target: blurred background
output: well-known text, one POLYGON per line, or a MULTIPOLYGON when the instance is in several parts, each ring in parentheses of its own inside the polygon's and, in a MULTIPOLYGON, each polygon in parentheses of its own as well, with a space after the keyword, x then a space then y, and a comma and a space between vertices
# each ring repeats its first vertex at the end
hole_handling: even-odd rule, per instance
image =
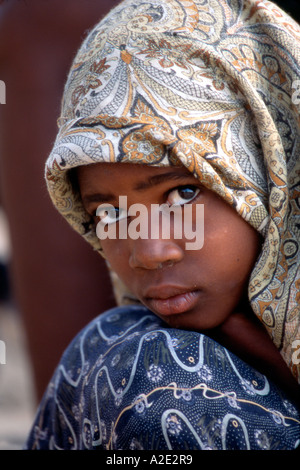
POLYGON ((105 264, 102 258, 91 250, 90 246, 73 231, 53 207, 46 190, 44 179, 44 165, 55 139, 63 87, 73 58, 87 31, 111 8, 119 2, 115 0, 3 0, 0 5, 0 78, 6 85, 6 103, 0 105, 0 229, 1 247, 0 270, 0 340, 6 344, 6 364, 0 364, 0 449, 20 448, 23 444, 33 419, 33 415, 63 351, 75 334, 91 319, 115 304, 105 264))
MULTIPOLYGON (((74 335, 91 319, 105 310, 115 305, 108 275, 102 258, 91 250, 83 240, 69 228, 52 206, 46 191, 44 180, 44 164, 54 141, 57 129, 56 125, 64 83, 73 58, 87 31, 119 1, 110 0, 0 0, 0 79, 6 84, 6 104, 0 104, 0 340, 6 344, 5 364, 0 356, 0 449, 21 449, 29 430, 39 401, 63 351, 74 335)), ((300 0, 278 0, 275 2, 300 22, 300 0)))

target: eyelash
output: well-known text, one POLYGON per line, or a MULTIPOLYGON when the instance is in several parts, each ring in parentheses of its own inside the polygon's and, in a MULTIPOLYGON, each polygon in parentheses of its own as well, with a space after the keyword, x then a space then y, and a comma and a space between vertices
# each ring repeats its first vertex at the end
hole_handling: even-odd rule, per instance
MULTIPOLYGON (((195 185, 187 184, 183 185, 170 189, 166 194, 166 198, 168 206, 177 205, 182 205, 191 203, 198 196, 200 192, 200 188, 195 185), (185 190, 190 190, 194 192, 194 193, 189 199, 185 200, 181 198, 183 202, 178 204, 170 203, 169 204, 168 200, 171 194, 177 191, 182 191, 185 190)), ((115 223, 126 217, 126 214, 123 215, 123 217, 115 217, 116 210, 122 212, 122 209, 108 205, 108 207, 102 210, 104 215, 97 214, 98 208, 94 211, 92 215, 97 219, 103 220, 109 215, 109 211, 114 210, 113 220, 110 221, 106 220, 107 224, 111 223, 115 223)))
MULTIPOLYGON (((185 201, 181 204, 180 203, 177 205, 182 205, 187 204, 193 201, 198 195, 200 191, 200 190, 197 186, 193 185, 183 185, 173 189, 168 192, 168 196, 174 192, 177 191, 182 191, 186 189, 191 190, 195 192, 196 193, 187 200, 183 200, 185 201)), ((175 204, 173 203, 174 204, 169 204, 171 205, 175 204)))

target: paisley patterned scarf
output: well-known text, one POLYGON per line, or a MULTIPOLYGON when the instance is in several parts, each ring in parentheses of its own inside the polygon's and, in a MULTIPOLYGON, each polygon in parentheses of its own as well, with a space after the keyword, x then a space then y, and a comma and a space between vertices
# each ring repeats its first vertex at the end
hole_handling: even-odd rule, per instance
POLYGON ((83 208, 80 197, 70 182, 69 170, 77 166, 100 162, 127 162, 154 165, 184 165, 204 185, 221 196, 250 224, 261 233, 264 239, 262 251, 252 273, 249 285, 249 298, 253 310, 264 325, 295 376, 300 380, 300 365, 293 359, 300 335, 299 221, 300 203, 300 121, 299 117, 300 43, 300 27, 270 1, 261 0, 125 0, 89 33, 74 61, 66 84, 57 139, 47 163, 46 178, 52 200, 63 216, 95 249, 101 251, 94 224, 83 208))

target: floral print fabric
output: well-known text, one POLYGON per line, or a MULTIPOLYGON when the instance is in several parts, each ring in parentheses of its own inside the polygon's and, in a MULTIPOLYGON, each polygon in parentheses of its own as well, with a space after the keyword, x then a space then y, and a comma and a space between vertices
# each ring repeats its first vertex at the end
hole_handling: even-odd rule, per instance
POLYGON ((89 324, 74 340, 65 353, 51 381, 42 401, 34 424, 26 445, 26 449, 152 450, 273 450, 294 449, 300 445, 300 415, 294 405, 265 377, 216 342, 199 333, 169 328, 151 312, 140 306, 116 307, 102 315, 89 324))

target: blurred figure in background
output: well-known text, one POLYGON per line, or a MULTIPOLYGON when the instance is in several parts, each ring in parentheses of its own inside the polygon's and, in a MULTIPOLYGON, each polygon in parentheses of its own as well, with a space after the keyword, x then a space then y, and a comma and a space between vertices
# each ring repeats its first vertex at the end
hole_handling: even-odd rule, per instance
POLYGON ((92 318, 115 304, 106 267, 101 257, 91 251, 88 245, 75 233, 70 230, 52 205, 46 192, 44 181, 44 165, 56 134, 56 119, 59 114, 60 102, 67 73, 74 55, 86 32, 90 28, 116 4, 118 0, 53 0, 49 1, 31 0, 25 2, 11 0, 0 4, 0 79, 6 83, 6 104, 0 106, 0 174, 1 204, 6 212, 10 230, 12 250, 11 272, 13 295, 21 314, 27 338, 29 352, 32 363, 37 401, 41 397, 57 362, 70 339, 92 318))

